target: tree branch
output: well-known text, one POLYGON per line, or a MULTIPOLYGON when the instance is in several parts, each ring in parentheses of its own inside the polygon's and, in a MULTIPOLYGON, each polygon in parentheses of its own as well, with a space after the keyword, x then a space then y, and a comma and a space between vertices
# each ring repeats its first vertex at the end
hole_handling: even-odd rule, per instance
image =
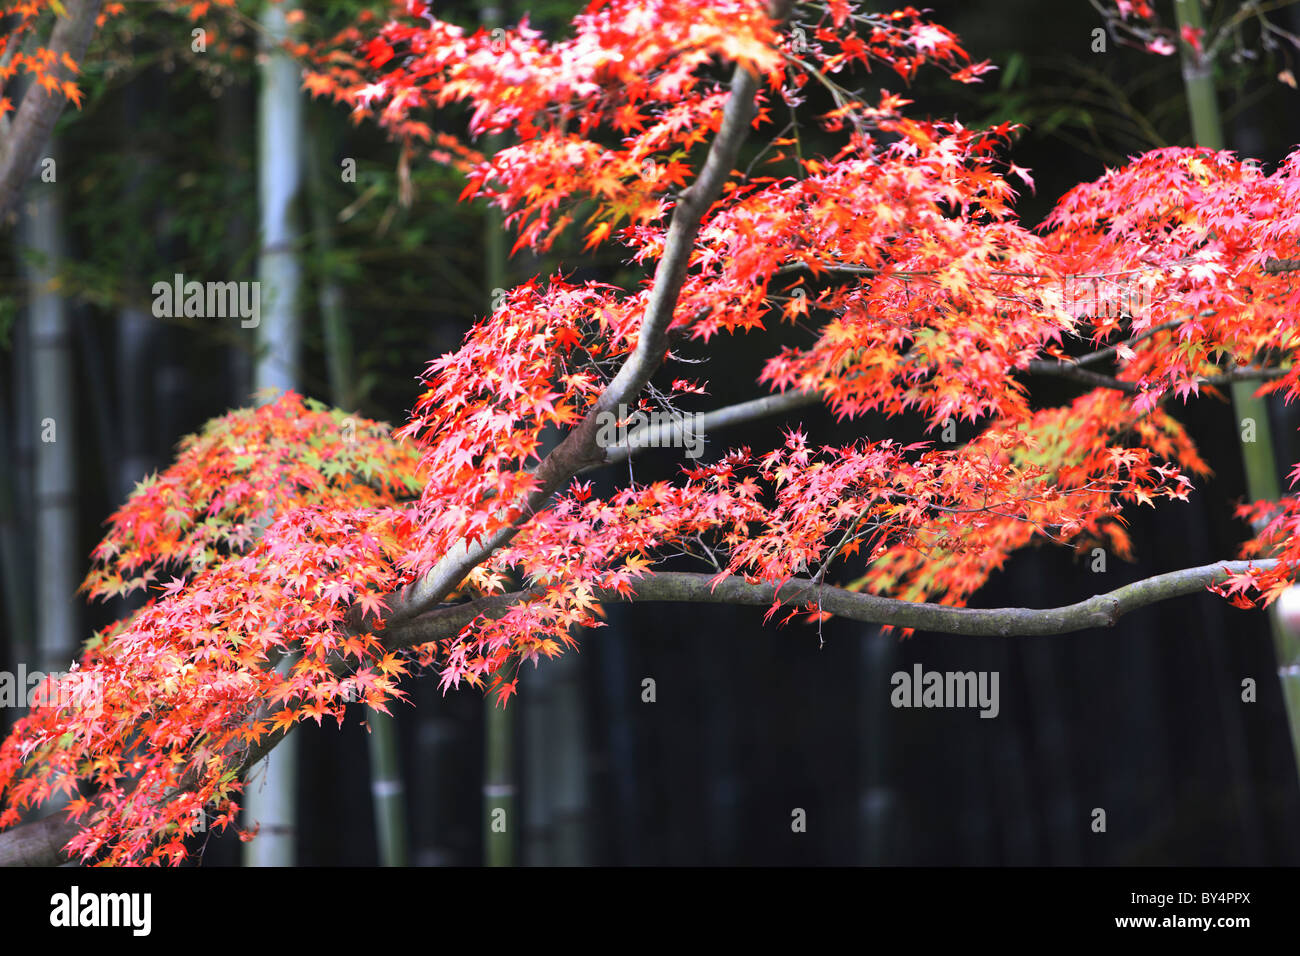
POLYGON ((1121 347, 1130 347, 1162 331, 1176 327, 1186 320, 1181 316, 1158 324, 1132 336, 1128 339, 1121 343, 1103 348, 1083 356, 1068 360, 1070 364, 1081 366, 1099 362, 1113 358, 1121 347))
MULTIPOLYGON (((700 415, 697 425, 701 434, 815 404, 821 400, 817 391, 798 391, 792 390, 720 408, 700 415)), ((581 473, 625 461, 637 451, 646 447, 657 447, 666 439, 671 439, 682 427, 681 423, 670 423, 639 427, 627 436, 627 443, 608 447, 604 462, 583 467, 581 473)))
MULTIPOLYGON (((638 395, 661 364, 668 349, 668 328, 671 324, 701 220, 718 197, 737 162, 740 146, 757 112, 758 77, 737 64, 720 127, 696 181, 680 195, 666 236, 665 249, 655 271, 654 282, 636 347, 584 419, 534 470, 540 484, 526 499, 519 520, 475 545, 460 540, 421 580, 410 586, 395 600, 386 619, 397 622, 418 614, 444 599, 471 570, 514 537, 520 528, 560 487, 587 466, 602 463, 605 453, 596 442, 599 418, 638 395)), ((59 853, 47 848, 61 846, 76 829, 55 816, 0 834, 0 863, 49 865, 64 861, 59 853)), ((241 775, 283 739, 285 731, 265 737, 243 756, 241 775)), ((460 606, 431 612, 449 628, 467 612, 460 606)), ((772 0, 768 14, 784 21, 793 0, 772 0)), ((97 8, 99 0, 80 0, 97 8)), ((464 622, 483 612, 475 609, 464 622)))
POLYGON ((1300 271, 1300 259, 1270 259, 1263 265, 1262 270, 1268 274, 1279 274, 1292 271, 1300 271))
MULTIPOLYGON (((634 594, 628 598, 610 590, 596 592, 596 599, 610 603, 631 602, 712 603, 767 607, 778 601, 784 604, 816 604, 833 615, 865 623, 971 636, 1049 636, 1114 625, 1120 617, 1146 606, 1200 591, 1250 568, 1268 569, 1278 564, 1276 559, 1221 562, 1152 576, 1066 606, 1044 609, 1014 608, 974 609, 899 600, 818 584, 807 578, 794 579, 777 588, 771 583, 751 584, 736 576, 728 576, 713 586, 714 574, 680 572, 649 573, 633 581, 634 594)), ((453 636, 478 615, 499 616, 512 604, 541 592, 535 588, 434 610, 394 626, 385 632, 386 645, 392 650, 453 636)))
MULTIPOLYGON (((1032 360, 1025 369, 1034 374, 1051 375, 1082 382, 1093 386, 1121 391, 1127 394, 1138 394, 1137 383, 1126 381, 1078 367, 1076 363, 1039 360, 1032 360)), ((1218 375, 1197 379, 1197 385, 1218 386, 1243 381, 1265 381, 1283 377, 1291 372, 1290 368, 1241 367, 1218 375)))
POLYGON ((534 469, 539 484, 523 504, 519 520, 472 545, 462 538, 423 578, 409 586, 394 604, 389 618, 397 620, 416 615, 443 600, 469 572, 514 537, 520 527, 549 501, 555 492, 586 467, 603 463, 606 454, 596 442, 600 420, 639 394, 662 362, 669 345, 668 334, 701 220, 718 196, 735 165, 745 133, 756 114, 757 77, 740 65, 735 68, 722 122, 697 179, 680 195, 667 233, 664 251, 657 265, 652 288, 635 349, 585 417, 534 469))
MULTIPOLYGON (((634 580, 634 594, 626 597, 610 590, 598 592, 597 599, 607 602, 717 603, 765 607, 777 601, 788 604, 816 604, 827 612, 852 621, 972 636, 1049 636, 1114 625, 1121 617, 1143 607, 1200 591, 1250 567, 1266 569, 1276 566, 1277 560, 1228 561, 1155 575, 1063 607, 1044 609, 1013 608, 973 609, 904 601, 818 584, 808 579, 794 579, 778 589, 772 584, 752 584, 732 575, 713 585, 713 575, 681 572, 650 573, 634 580)), ((542 592, 539 587, 432 610, 393 624, 382 633, 388 650, 398 650, 429 641, 452 638, 480 615, 498 617, 513 604, 542 592)), ((81 827, 57 813, 0 833, 0 866, 49 866, 68 861, 60 850, 81 827)), ((287 731, 279 731, 265 736, 242 757, 241 774, 272 750, 287 731)))
POLYGON ((0 833, 0 867, 37 866, 56 866, 70 861, 61 849, 81 830, 81 824, 70 820, 60 811, 35 821, 21 824, 0 833))
POLYGON ((1053 376, 1068 379, 1097 387, 1121 391, 1127 394, 1136 394, 1138 390, 1136 383, 1121 380, 1080 367, 1076 364, 1069 361, 1031 360, 1025 369, 1032 374, 1053 376))
MULTIPOLYGON (((41 152, 48 142, 55 123, 67 100, 60 94, 52 94, 34 82, 25 93, 4 142, 0 144, 0 223, 4 220, 17 203, 41 152)), ((94 30, 101 0, 68 0, 66 17, 59 17, 51 34, 49 48, 54 55, 51 70, 66 71, 60 62, 65 54, 78 63, 82 60, 94 30)))

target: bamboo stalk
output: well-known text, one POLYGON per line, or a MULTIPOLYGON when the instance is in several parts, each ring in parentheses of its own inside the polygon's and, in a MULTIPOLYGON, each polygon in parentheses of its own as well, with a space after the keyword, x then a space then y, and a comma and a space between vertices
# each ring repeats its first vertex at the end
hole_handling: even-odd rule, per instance
MULTIPOLYGON (((1239 437, 1248 494, 1252 500, 1278 500, 1281 495, 1274 454, 1268 406, 1265 400, 1254 395, 1255 386, 1247 382, 1233 382, 1231 392, 1235 416, 1239 426, 1248 419, 1255 421, 1255 442, 1249 442, 1239 437)), ((1217 103, 1212 64, 1179 38, 1185 92, 1194 138, 1198 145, 1217 150, 1225 149, 1225 139, 1217 103)), ((1282 627, 1275 605, 1270 608, 1269 619, 1297 769, 1300 774, 1300 666, 1300 635, 1291 635, 1282 627)), ((1175 0, 1176 22, 1181 36, 1187 28, 1201 32, 1205 24, 1198 0, 1175 0)))
MULTIPOLYGON (((517 799, 513 768, 513 746, 516 706, 500 707, 490 695, 484 702, 484 750, 483 817, 484 857, 485 865, 493 867, 513 866, 515 862, 515 838, 517 799)), ((504 289, 507 279, 504 227, 500 211, 494 208, 488 211, 484 232, 485 278, 489 302, 494 296, 494 289, 504 289)), ((484 6, 482 10, 485 26, 489 26, 488 17, 496 12, 484 6)), ((488 143, 488 154, 501 147, 500 140, 488 143)))
MULTIPOLYGON (((517 796, 513 766, 516 705, 498 706, 490 695, 484 701, 484 775, 482 788, 483 816, 484 864, 490 867, 506 867, 515 865, 515 837, 517 829, 517 796)), ((503 217, 500 211, 492 206, 487 212, 483 237, 485 270, 484 275, 489 310, 493 307, 497 289, 505 289, 508 277, 503 217)), ((478 6, 481 25, 489 31, 502 26, 501 12, 493 0, 479 0, 478 6)), ((504 146, 500 137, 490 137, 485 145, 485 152, 489 157, 504 146)))
MULTIPOLYGON (((301 326, 300 303, 301 269, 297 244, 300 232, 294 213, 301 182, 302 148, 302 101, 297 67, 277 45, 287 32, 286 12, 290 4, 266 4, 261 17, 268 41, 258 102, 258 169, 261 242, 258 269, 262 295, 262 312, 256 330, 258 349, 254 369, 254 387, 265 400, 267 388, 286 390, 298 388, 298 358, 301 326)), ((296 862, 298 765, 296 744, 289 751, 263 766, 261 779, 249 786, 245 806, 248 816, 262 825, 258 836, 244 847, 245 866, 291 866, 296 862)), ((281 664, 282 674, 291 663, 288 657, 281 664)))

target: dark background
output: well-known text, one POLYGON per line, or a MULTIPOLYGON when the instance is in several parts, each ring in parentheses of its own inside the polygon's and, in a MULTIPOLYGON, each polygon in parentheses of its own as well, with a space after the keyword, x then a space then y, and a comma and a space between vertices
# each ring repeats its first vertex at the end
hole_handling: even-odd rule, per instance
MULTIPOLYGON (((1204 594, 1134 612, 1113 629, 1053 637, 996 639, 918 633, 906 641, 852 621, 764 626, 762 609, 667 605, 609 606, 607 627, 583 633, 580 652, 528 672, 512 708, 524 826, 514 829, 520 862, 625 864, 1294 864, 1300 861, 1300 792, 1266 619, 1204 594), (889 706, 890 674, 919 662, 928 670, 998 670, 1002 711, 991 721, 972 710, 899 710, 889 706), (1258 703, 1241 702, 1242 679, 1258 681, 1258 703), (793 809, 807 811, 807 832, 791 832, 793 809), (1107 832, 1091 831, 1093 808, 1106 810, 1107 832), (642 679, 656 680, 656 702, 641 701, 642 679)), ((187 30, 182 24, 108 38, 133 50, 133 60, 88 77, 96 96, 60 124, 61 154, 74 181, 67 288, 77 297, 79 508, 85 554, 129 488, 126 476, 166 466, 176 440, 247 397, 248 349, 204 329, 157 322, 135 366, 115 351, 122 308, 140 300, 139 279, 176 272, 245 279, 255 260, 254 76, 238 57, 200 69, 169 53, 187 30)), ((1000 65, 981 87, 958 87, 933 72, 913 89, 914 111, 980 125, 1008 118, 1028 123, 1012 154, 1038 181, 1016 206, 1027 223, 1037 223, 1064 190, 1149 147, 1190 143, 1177 58, 1090 48, 1098 14, 1084 1, 934 3, 933 19, 956 31, 973 57, 1000 65), (1142 137, 1125 115, 1128 102, 1161 138, 1142 137)), ((415 378, 430 358, 454 347, 484 306, 480 210, 455 204, 456 179, 430 162, 416 162, 417 202, 408 209, 395 202, 395 150, 371 124, 354 128, 340 110, 313 103, 309 122, 336 155, 360 157, 361 181, 312 198, 335 212, 370 196, 338 230, 334 254, 314 257, 310 279, 342 278, 360 375, 358 403, 363 414, 399 423, 415 397, 415 378)), ((1231 406, 1205 398, 1179 412, 1216 473, 1186 502, 1131 513, 1137 563, 1112 559, 1100 575, 1070 551, 1037 547, 1018 554, 970 604, 1056 607, 1155 573, 1232 557, 1247 530, 1231 514, 1245 492, 1231 406)), ((469 689, 441 695, 434 675, 405 682, 414 707, 398 709, 413 864, 476 864, 482 859, 483 697, 469 689)), ((340 730, 301 725, 300 864, 375 864, 377 857, 362 714, 340 730)), ((1286 62, 1267 58, 1221 76, 1220 101, 1230 146, 1273 167, 1300 139, 1296 93, 1273 78, 1286 62)), ((4 396, 4 460, 18 506, 7 517, 23 537, 33 437, 21 398, 25 292, 12 229, 0 234, 4 396)), ((754 378, 772 339, 728 340, 705 409, 757 396, 754 378)), ((871 418, 841 425, 819 410, 801 416, 815 441, 920 434, 919 423, 871 418)), ((572 248, 545 260, 514 260, 515 279, 581 265, 577 276, 632 282, 612 251, 593 261, 572 248)), ((771 448, 781 423, 771 420, 710 437, 710 453, 732 444, 771 448)), ((1273 405, 1280 475, 1298 458, 1295 410, 1273 405)), ((318 320, 308 313, 305 391, 326 395, 318 320)), ((514 2, 508 15, 554 29, 575 4, 514 2)), ((677 464, 669 453, 637 460, 637 480, 671 476, 677 464)), ((212 836, 203 864, 237 864, 238 841, 212 836)), ((1073 394, 1069 385, 1035 383, 1035 400, 1057 404, 1073 394)), ((81 612, 86 634, 122 610, 96 606, 81 612)), ((474 23, 472 3, 441 5, 440 15, 474 23)), ((15 668, 16 641, 6 628, 0 667, 15 668)), ((902 89, 897 76, 880 69, 864 85, 902 89)), ((346 14, 345 4, 323 4, 321 20, 346 14)), ((1274 19, 1300 34, 1294 8, 1274 19)))

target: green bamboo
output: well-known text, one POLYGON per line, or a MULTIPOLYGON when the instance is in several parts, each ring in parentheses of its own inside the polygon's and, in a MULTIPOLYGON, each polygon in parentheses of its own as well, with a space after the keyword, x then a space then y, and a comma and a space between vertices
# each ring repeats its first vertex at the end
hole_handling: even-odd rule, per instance
MULTIPOLYGON (((513 743, 516 702, 501 708, 490 695, 484 702, 485 737, 484 744, 483 814, 484 857, 486 866, 499 867, 513 866, 515 861, 514 840, 516 825, 516 789, 513 770, 513 743)), ((488 213, 484 236, 485 258, 485 276, 489 300, 495 296, 493 290, 505 288, 506 264, 504 228, 500 212, 494 208, 488 213)), ((500 147, 500 143, 488 143, 489 153, 500 147)))
POLYGON ((517 801, 513 770, 513 749, 514 717, 518 701, 513 701, 506 707, 499 707, 490 696, 484 701, 485 717, 485 742, 483 792, 483 825, 485 865, 492 867, 514 866, 514 840, 517 827, 516 808, 517 801))
MULTIPOLYGON (((258 263, 262 308, 254 334, 258 353, 253 367, 254 387, 265 401, 269 388, 284 391, 300 388, 299 363, 301 328, 301 266, 298 245, 300 233, 295 210, 301 184, 302 149, 302 102, 300 69, 276 44, 288 34, 287 8, 292 4, 266 4, 259 17, 266 36, 265 58, 261 61, 257 124, 258 199, 261 240, 258 263)), ((291 735, 274 761, 264 760, 249 775, 258 777, 246 792, 245 806, 247 817, 262 824, 258 837, 243 846, 244 866, 293 866, 297 859, 298 739, 291 735)), ((287 657, 281 664, 281 674, 291 663, 287 657)))
POLYGON ((53 423, 54 440, 34 442, 35 563, 37 594, 36 611, 36 665, 46 672, 67 670, 77 650, 77 615, 75 595, 79 562, 76 527, 76 434, 74 395, 74 343, 70 312, 63 296, 50 287, 63 255, 64 240, 62 184, 38 182, 32 185, 30 213, 22 218, 22 242, 38 254, 38 261, 25 263, 24 275, 29 293, 29 338, 34 421, 53 423))
POLYGON ((405 788, 399 762, 396 718, 372 711, 366 720, 372 732, 368 736, 368 746, 371 768, 371 789, 374 807, 380 865, 388 867, 404 867, 408 865, 408 849, 409 843, 405 810, 405 788))
MULTIPOLYGON (((1230 386, 1234 410, 1239 429, 1248 418, 1255 422, 1255 442, 1247 442, 1238 432, 1248 493, 1251 500, 1277 500, 1282 496, 1274 455, 1268 406, 1265 400, 1254 395, 1255 384, 1237 381, 1230 386)), ((1226 149, 1213 76, 1213 64, 1180 39, 1182 72, 1194 139, 1198 145, 1217 150, 1226 149)), ((1300 773, 1300 667, 1300 635, 1289 634, 1281 622, 1274 604, 1270 609, 1269 618, 1297 769, 1300 773)), ((1175 10, 1180 36, 1189 28, 1196 31, 1204 30, 1204 21, 1198 0, 1175 0, 1175 10)))
MULTIPOLYGON (((490 867, 507 867, 515 864, 516 803, 517 798, 513 767, 513 743, 517 699, 503 708, 490 694, 484 701, 484 773, 482 789, 483 815, 484 863, 490 867)), ((503 219, 499 210, 492 206, 488 211, 484 228, 484 275, 489 311, 495 306, 496 290, 506 288, 507 262, 503 219)), ((480 23, 489 31, 502 25, 500 10, 492 0, 479 0, 480 23)), ((501 137, 490 137, 485 145, 485 153, 490 156, 502 147, 501 137)))

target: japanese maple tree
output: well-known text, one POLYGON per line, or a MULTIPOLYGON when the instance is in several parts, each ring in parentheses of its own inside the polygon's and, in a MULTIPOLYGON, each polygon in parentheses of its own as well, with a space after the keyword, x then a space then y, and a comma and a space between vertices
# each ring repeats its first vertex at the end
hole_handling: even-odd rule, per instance
POLYGON ((1239 559, 1160 575, 1061 609, 969 609, 964 604, 1015 551, 1033 543, 1131 554, 1124 509, 1188 496, 1209 469, 1176 415, 1182 405, 1237 380, 1295 398, 1300 256, 1300 150, 1271 172, 1224 151, 1157 149, 1068 192, 1038 229, 1019 223, 1013 201, 1034 180, 1010 158, 1011 124, 982 129, 911 116, 904 96, 862 92, 879 70, 909 80, 927 66, 969 84, 991 69, 915 9, 869 14, 857 2, 594 0, 563 39, 549 41, 529 26, 477 33, 438 19, 424 0, 405 0, 386 21, 363 21, 315 51, 304 88, 337 101, 409 146, 465 169, 464 199, 495 203, 523 249, 546 250, 575 230, 587 249, 612 245, 648 275, 639 287, 536 278, 509 291, 455 351, 429 362, 408 420, 395 430, 290 395, 215 420, 113 515, 84 586, 92 598, 147 591, 147 605, 92 640, 55 704, 33 709, 0 749, 1 826, 59 793, 69 797, 65 813, 0 834, 0 859, 46 859, 51 844, 78 861, 179 863, 201 807, 222 827, 236 820, 241 774, 301 720, 343 719, 349 701, 387 710, 403 673, 434 669, 445 687, 484 687, 508 701, 521 663, 561 654, 609 601, 712 601, 765 606, 782 618, 839 616, 898 627, 969 634, 1047 634, 1107 625, 1138 606, 1212 587, 1242 607, 1271 601, 1295 578, 1300 550, 1300 497, 1243 506, 1258 530, 1239 559), (680 342, 711 349, 784 323, 811 331, 807 345, 772 349, 749 402, 705 414, 705 433, 820 402, 849 424, 867 414, 923 417, 933 433, 958 420, 977 434, 962 446, 879 437, 820 447, 800 428, 776 430, 760 449, 712 447, 672 479, 597 495, 585 474, 634 454, 671 426, 644 426, 617 446, 600 442, 600 425, 637 407, 670 412, 680 396, 709 392, 673 349, 680 342), (1029 386, 1045 376, 1076 382, 1079 395, 1060 407, 1035 403, 1029 386), (434 135, 429 110, 467 104, 467 138, 434 135), (800 133, 816 125, 839 140, 833 151, 810 155, 800 133), (508 132, 512 145, 484 156, 475 143, 508 132), (1123 308, 1079 289, 1123 289, 1123 308), (686 554, 708 571, 668 570, 686 554))

